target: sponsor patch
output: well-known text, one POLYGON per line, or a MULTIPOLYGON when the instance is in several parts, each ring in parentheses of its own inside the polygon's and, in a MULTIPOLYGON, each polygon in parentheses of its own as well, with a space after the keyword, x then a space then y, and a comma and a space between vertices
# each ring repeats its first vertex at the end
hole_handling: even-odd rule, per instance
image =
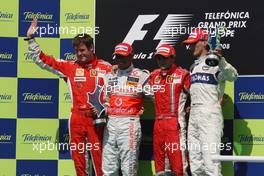
POLYGON ((127 85, 130 86, 137 86, 139 81, 139 78, 135 77, 128 77, 127 80, 127 85))
POLYGON ((119 107, 120 106, 122 105, 122 99, 121 98, 117 98, 115 101, 115 105, 119 107))
POLYGON ((161 80, 161 76, 156 76, 154 79, 154 84, 159 84, 161 80))
POLYGON ((100 77, 104 77, 104 76, 106 73, 106 71, 104 70, 98 70, 97 72, 97 76, 100 77))
POLYGON ((174 76, 173 83, 173 84, 177 84, 181 83, 182 76, 174 76))
POLYGON ((183 77, 179 76, 171 75, 167 75, 166 79, 166 83, 169 84, 176 84, 181 83, 181 78, 183 77))
POLYGON ((129 77, 128 76, 127 81, 132 82, 139 82, 139 78, 137 77, 129 77))
POLYGON ((78 68, 77 67, 75 76, 84 76, 84 69, 82 68, 78 68))
POLYGON ((172 84, 173 82, 173 78, 175 78, 171 75, 167 75, 166 80, 167 85, 168 84, 172 84))
POLYGON ((96 77, 98 73, 98 71, 94 69, 91 69, 90 72, 91 77, 96 77))
POLYGON ((90 75, 93 77, 98 77, 96 76, 100 77, 103 77, 106 73, 106 71, 105 70, 101 70, 91 69, 90 71, 90 75))
POLYGON ((136 87, 138 83, 134 82, 127 82, 128 87, 129 86, 133 86, 136 87))
POLYGON ((191 77, 191 84, 198 83, 210 84, 217 85, 218 83, 213 74, 205 73, 194 73, 196 74, 192 74, 191 77))
POLYGON ((86 81, 86 77, 74 77, 74 82, 85 82, 86 81))

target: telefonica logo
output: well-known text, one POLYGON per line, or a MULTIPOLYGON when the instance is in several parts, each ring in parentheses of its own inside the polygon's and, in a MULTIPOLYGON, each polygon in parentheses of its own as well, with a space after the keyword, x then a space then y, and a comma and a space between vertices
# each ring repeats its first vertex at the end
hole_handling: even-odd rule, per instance
POLYGON ((66 53, 64 54, 65 60, 76 60, 76 55, 73 53, 67 52, 69 53, 66 53))
POLYGON ((24 142, 41 142, 50 141, 52 140, 52 136, 51 136, 36 134, 32 135, 34 134, 24 134, 22 135, 23 141, 24 142))
POLYGON ((5 93, 4 94, 0 93, 0 101, 8 101, 12 100, 12 95, 9 95, 5 93))
POLYGON ((12 59, 13 55, 13 54, 5 52, 0 51, 0 59, 12 59))
POLYGON ((45 174, 35 173, 24 173, 19 176, 47 176, 45 174))
POLYGON ((249 142, 264 142, 264 136, 260 136, 248 135, 239 135, 240 142, 248 143, 249 142))
POLYGON ((13 18, 13 14, 12 13, 4 12, 0 11, 0 20, 3 19, 12 19, 13 18))
POLYGON ((52 95, 43 94, 39 93, 34 93, 26 92, 22 94, 22 95, 24 99, 24 101, 52 101, 52 95))
POLYGON ((71 97, 70 93, 64 93, 64 100, 68 102, 71 102, 71 97))
POLYGON ((31 12, 24 12, 25 20, 28 21, 26 20, 30 21, 34 19, 35 18, 36 18, 41 21, 42 20, 52 20, 53 18, 53 14, 44 13, 38 12, 37 13, 31 12))
POLYGON ((31 176, 33 175, 26 173, 24 173, 19 176, 31 176))
POLYGON ((78 21, 84 21, 89 20, 89 14, 85 14, 75 13, 66 13, 65 15, 66 21, 75 21, 73 22, 78 21))
POLYGON ((63 137, 63 142, 67 142, 65 143, 69 142, 70 137, 68 133, 66 134, 64 134, 63 137))
POLYGON ((239 95, 239 100, 242 101, 264 101, 264 93, 247 92, 246 92, 240 92, 239 95))
POLYGON ((12 137, 12 135, 2 134, 0 134, 0 143, 6 142, 10 142, 12 137))
POLYGON ((27 61, 32 61, 33 59, 31 54, 27 52, 25 53, 24 54, 26 62, 27 61))

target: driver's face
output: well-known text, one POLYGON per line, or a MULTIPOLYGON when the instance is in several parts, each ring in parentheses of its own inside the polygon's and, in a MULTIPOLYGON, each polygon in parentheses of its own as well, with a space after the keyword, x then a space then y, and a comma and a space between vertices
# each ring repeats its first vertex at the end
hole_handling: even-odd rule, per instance
POLYGON ((84 63, 88 62, 93 59, 93 51, 91 50, 93 47, 93 45, 89 48, 86 47, 86 45, 81 43, 79 46, 75 47, 76 57, 77 55, 77 61, 84 63))
POLYGON ((205 49, 205 46, 204 41, 199 41, 195 43, 190 45, 191 52, 193 53, 193 56, 198 57, 202 54, 205 49))
POLYGON ((115 59, 119 69, 123 70, 124 69, 128 68, 132 63, 132 58, 129 54, 129 56, 125 56, 116 54, 115 56, 117 57, 115 59))
POLYGON ((171 67, 174 62, 174 58, 162 56, 163 55, 156 55, 155 57, 157 61, 159 67, 164 70, 165 69, 169 69, 171 67))

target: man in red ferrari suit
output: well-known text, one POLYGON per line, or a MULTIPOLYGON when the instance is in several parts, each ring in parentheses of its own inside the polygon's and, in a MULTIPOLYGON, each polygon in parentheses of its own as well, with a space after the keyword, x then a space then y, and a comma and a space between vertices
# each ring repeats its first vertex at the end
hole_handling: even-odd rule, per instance
POLYGON ((27 34, 27 38, 29 45, 29 50, 35 63, 50 71, 54 72, 60 75, 67 77, 67 81, 71 95, 73 105, 71 111, 71 116, 69 120, 70 142, 70 147, 75 149, 71 151, 74 162, 77 175, 82 176, 89 175, 87 166, 88 166, 86 159, 87 159, 86 154, 87 150, 90 152, 95 172, 97 176, 102 176, 102 150, 103 126, 94 126, 93 121, 96 112, 92 104, 89 103, 89 98, 88 93, 93 93, 96 89, 98 85, 103 87, 103 75, 107 73, 111 70, 111 65, 103 60, 97 58, 94 52, 93 38, 86 34, 77 35, 73 40, 73 46, 76 51, 77 61, 72 61, 56 60, 54 57, 46 55, 40 48, 33 36, 34 32, 37 27, 37 21, 35 18, 29 28, 27 34), (83 151, 82 145, 85 147, 83 151), (72 147, 74 145, 77 147, 72 147))
POLYGON ((190 85, 190 76, 188 71, 180 67, 175 64, 176 53, 173 47, 167 44, 163 44, 157 48, 155 54, 155 58, 157 61, 160 68, 152 72, 150 78, 150 84, 152 85, 152 89, 154 93, 156 118, 155 120, 153 141, 154 149, 154 155, 156 175, 165 175, 165 157, 167 154, 172 172, 178 176, 188 175, 187 170, 188 163, 186 157, 186 126, 185 111, 184 109, 190 85), (155 91, 156 88, 159 91, 155 91))

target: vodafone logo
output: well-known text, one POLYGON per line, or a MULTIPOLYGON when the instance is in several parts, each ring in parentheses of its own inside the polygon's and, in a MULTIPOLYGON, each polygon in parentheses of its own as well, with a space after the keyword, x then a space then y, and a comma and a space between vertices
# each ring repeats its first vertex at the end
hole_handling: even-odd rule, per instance
POLYGON ((119 107, 120 106, 122 105, 122 99, 121 98, 117 98, 115 101, 115 105, 119 107))

